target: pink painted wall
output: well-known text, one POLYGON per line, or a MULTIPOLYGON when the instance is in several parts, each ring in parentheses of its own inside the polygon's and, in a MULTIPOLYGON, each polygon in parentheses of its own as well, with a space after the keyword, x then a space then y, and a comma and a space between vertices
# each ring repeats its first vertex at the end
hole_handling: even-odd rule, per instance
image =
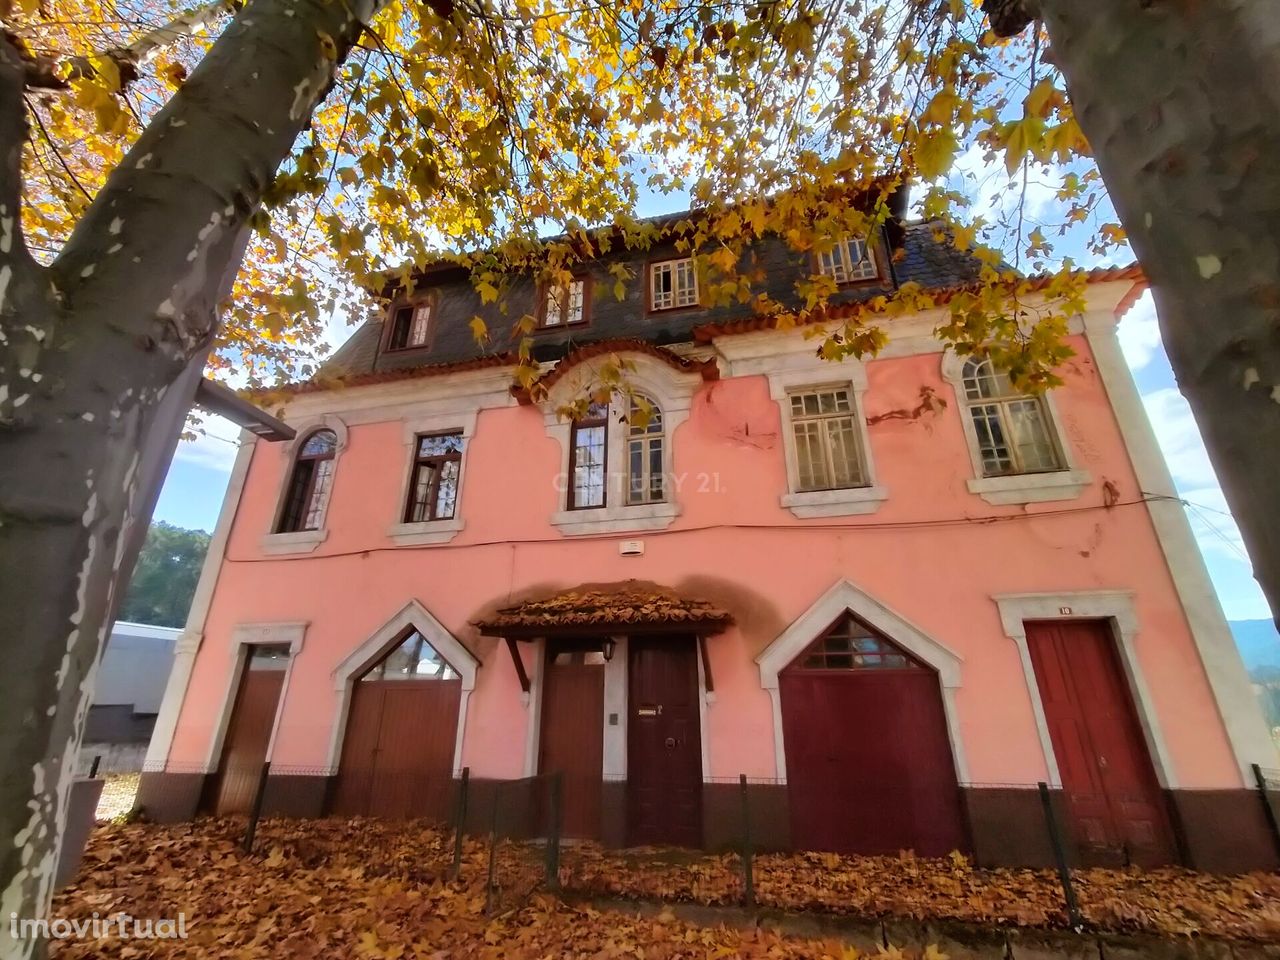
POLYGON ((706 730, 711 776, 775 776, 771 705, 752 659, 840 578, 847 579, 958 653, 964 661, 956 702, 971 781, 1024 782, 1045 778, 1045 764, 1016 647, 1002 631, 992 594, 1120 588, 1134 592, 1140 630, 1135 644, 1179 784, 1188 789, 1239 786, 1236 766, 1144 505, 1102 508, 1102 481, 1114 482, 1124 504, 1140 494, 1084 338, 1072 338, 1077 354, 1055 396, 1066 440, 1095 483, 1076 501, 1004 507, 991 506, 966 490, 972 471, 958 403, 935 354, 869 362, 866 416, 914 407, 925 384, 949 402, 939 415, 881 421, 870 427, 871 456, 890 497, 875 514, 826 520, 798 520, 778 504, 786 485, 780 413, 762 376, 737 378, 700 386, 690 417, 673 436, 681 515, 667 531, 629 534, 647 544, 643 557, 619 557, 616 538, 564 538, 547 521, 562 501, 554 482, 562 457, 537 408, 513 407, 481 412, 468 452, 459 510, 466 528, 448 545, 408 549, 395 546, 384 534, 399 512, 406 453, 400 421, 353 426, 336 468, 324 543, 311 555, 263 558, 258 541, 270 528, 287 467, 281 446, 258 443, 170 756, 175 765, 205 762, 230 687, 232 631, 236 624, 282 620, 310 621, 289 685, 272 759, 279 765, 326 766, 337 703, 332 676, 334 667, 412 599, 417 599, 482 661, 465 728, 464 760, 476 776, 522 776, 528 715, 508 653, 469 623, 512 598, 631 578, 652 581, 716 601, 733 611, 738 625, 708 642, 717 695, 707 709, 706 730), (1007 523, 965 523, 962 518, 1030 514, 1007 523))

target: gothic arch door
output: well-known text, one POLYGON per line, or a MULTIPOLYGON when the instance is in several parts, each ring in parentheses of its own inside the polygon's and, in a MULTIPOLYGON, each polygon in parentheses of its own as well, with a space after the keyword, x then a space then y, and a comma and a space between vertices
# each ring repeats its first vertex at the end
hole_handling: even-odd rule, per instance
POLYGON ((390 651, 354 682, 332 811, 341 815, 363 815, 388 818, 447 818, 453 795, 453 762, 462 682, 458 673, 417 630, 411 629, 390 651))
POLYGON ((793 844, 798 848, 861 854, 894 854, 907 848, 923 856, 938 856, 967 847, 960 797, 937 672, 847 612, 781 672, 779 679, 793 844))

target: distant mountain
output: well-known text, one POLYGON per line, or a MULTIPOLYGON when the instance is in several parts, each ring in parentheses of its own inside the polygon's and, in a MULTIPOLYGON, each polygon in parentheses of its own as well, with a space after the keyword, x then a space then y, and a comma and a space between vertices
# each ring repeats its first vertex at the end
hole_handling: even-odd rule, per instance
POLYGON ((1261 668, 1270 667, 1280 670, 1280 634, 1271 620, 1254 620, 1230 621, 1229 625, 1246 667, 1251 673, 1261 668))

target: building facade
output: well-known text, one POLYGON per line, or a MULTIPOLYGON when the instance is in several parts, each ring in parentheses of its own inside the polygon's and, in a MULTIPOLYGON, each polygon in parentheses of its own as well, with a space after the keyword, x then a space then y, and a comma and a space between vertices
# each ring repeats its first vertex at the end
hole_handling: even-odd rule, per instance
MULTIPOLYGON (((533 336, 547 397, 536 402, 512 386, 513 356, 477 347, 467 321, 486 311, 464 275, 445 266, 422 274, 417 292, 358 330, 317 381, 290 391, 281 418, 297 431, 293 442, 267 445, 246 434, 151 744, 140 802, 159 819, 245 810, 267 759, 266 810, 289 814, 445 815, 464 768, 478 797, 501 782, 553 771, 563 774, 565 832, 614 844, 728 844, 745 775, 756 841, 765 847, 940 855, 959 848, 985 863, 1044 863, 1050 855, 1036 783, 1050 784, 1077 857, 1086 862, 1182 862, 1211 870, 1271 866, 1277 861, 1249 765, 1273 763, 1271 742, 1116 339, 1116 322, 1142 287, 1136 268, 1094 271, 1086 311, 1072 322, 1064 385, 1043 397, 1022 396, 990 366, 957 358, 932 335, 946 307, 888 321, 889 343, 874 360, 824 362, 804 329, 781 330, 746 311, 701 306, 696 274, 673 246, 659 246, 630 261, 636 280, 619 302, 604 260, 560 290, 515 289, 540 326, 533 336), (568 422, 556 413, 620 360, 628 391, 568 422)), ((773 296, 786 300, 797 277, 818 268, 840 283, 837 303, 854 303, 908 281, 948 291, 973 280, 978 266, 915 224, 873 246, 843 240, 817 262, 766 239, 751 254, 773 296)))

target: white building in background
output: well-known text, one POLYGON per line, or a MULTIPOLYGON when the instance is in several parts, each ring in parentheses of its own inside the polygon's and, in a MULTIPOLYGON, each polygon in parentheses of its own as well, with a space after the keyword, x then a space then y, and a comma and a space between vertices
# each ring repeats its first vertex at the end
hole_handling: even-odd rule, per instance
POLYGON ((97 675, 93 703, 88 714, 81 752, 81 768, 88 769, 96 755, 101 757, 100 772, 131 772, 140 770, 173 661, 175 643, 181 631, 177 629, 120 621, 115 624, 109 637, 97 675))

